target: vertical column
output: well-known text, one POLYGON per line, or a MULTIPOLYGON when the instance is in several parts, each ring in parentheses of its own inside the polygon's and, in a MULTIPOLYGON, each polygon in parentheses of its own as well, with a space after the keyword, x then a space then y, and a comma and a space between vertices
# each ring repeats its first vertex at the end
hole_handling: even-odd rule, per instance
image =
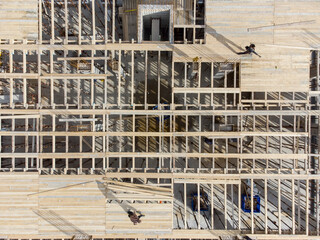
MULTIPOLYGON (((186 132, 188 132, 189 126, 189 116, 187 115, 185 115, 186 119, 186 125, 185 123, 186 132)), ((186 136, 186 151, 188 154, 189 150, 189 138, 190 137, 186 136)), ((185 160, 185 169, 187 169, 189 165, 188 162, 189 164, 189 159, 186 155, 185 160)))
POLYGON ((79 0, 78 1, 78 42, 80 46, 81 44, 81 39, 82 37, 81 38, 82 32, 82 15, 81 2, 83 1, 79 0))
MULTIPOLYGON (((92 153, 95 153, 96 152, 96 148, 95 143, 96 143, 95 139, 96 141, 96 136, 93 135, 92 138, 92 153)), ((91 174, 93 174, 93 172, 95 169, 95 157, 93 157, 92 160, 92 165, 90 171, 91 174)), ((94 120, 92 123, 92 132, 95 132, 96 130, 96 123, 94 120)), ((97 117, 96 116, 94 113, 93 118, 97 117)))
MULTIPOLYGON (((134 104, 134 52, 132 49, 131 54, 131 64, 132 62, 131 67, 131 106, 135 105, 134 104)), ((134 125, 133 128, 135 127, 134 125)))
POLYGON ((238 230, 241 230, 241 180, 238 186, 238 223, 239 221, 238 226, 238 230))
POLYGON ((121 104, 121 77, 122 71, 121 72, 122 65, 121 67, 121 62, 122 58, 121 60, 122 51, 120 49, 118 52, 118 102, 117 104, 119 108, 121 104))
POLYGON ((253 201, 254 203, 253 194, 253 186, 254 182, 252 177, 251 181, 251 185, 250 190, 251 190, 250 195, 251 211, 251 234, 254 234, 254 211, 253 213, 254 209, 254 206, 253 201))
MULTIPOLYGON (((64 90, 64 105, 68 110, 67 95, 68 91, 67 93, 68 88, 67 84, 67 80, 68 79, 64 78, 64 84, 63 82, 64 86, 63 88, 64 90)), ((63 73, 67 73, 67 62, 65 59, 63 69, 63 73)), ((64 57, 68 57, 67 56, 68 51, 66 50, 64 50, 64 57)))
POLYGON ((235 221, 234 206, 235 208, 234 203, 234 186, 235 185, 231 184, 231 197, 232 213, 232 226, 233 230, 235 227, 235 221))
POLYGON ((38 31, 39 44, 42 44, 42 5, 43 1, 41 0, 37 1, 39 2, 39 12, 38 10, 39 18, 38 29, 39 33, 38 31))
MULTIPOLYGON (((281 181, 282 180, 278 179, 278 217, 279 225, 278 223, 279 228, 278 233, 281 234, 282 223, 281 220, 282 222, 281 213, 282 215, 281 210, 281 181)), ((280 175, 280 171, 279 169, 279 173, 280 175)))
MULTIPOLYGON (((23 97, 23 106, 26 107, 27 101, 27 82, 26 78, 23 78, 23 89, 22 93, 23 97)), ((22 72, 25 73, 27 72, 27 61, 26 50, 23 50, 22 53, 22 62, 23 66, 22 68, 22 72)), ((27 43, 26 39, 24 39, 23 42, 23 44, 26 44, 27 43)), ((28 124, 28 119, 26 119, 26 124, 28 124)))
MULTIPOLYGON (((236 88, 237 86, 237 80, 236 82, 237 78, 237 64, 235 63, 232 65, 234 66, 233 70, 234 72, 233 74, 234 78, 233 87, 236 88)), ((233 96, 233 101, 234 99, 233 106, 236 106, 236 93, 234 93, 233 96)))
MULTIPOLYGON (((211 79, 210 81, 211 83, 210 87, 213 88, 214 86, 214 64, 215 63, 211 62, 211 77, 210 75, 211 79)), ((212 108, 214 104, 213 97, 214 99, 214 94, 215 93, 211 92, 211 104, 212 108)))
POLYGON ((27 83, 26 78, 23 78, 23 105, 26 109, 27 105, 27 83))
POLYGON ((224 220, 225 230, 227 230, 227 226, 228 222, 227 219, 228 218, 227 215, 228 217, 227 210, 227 184, 224 184, 224 220))
MULTIPOLYGON (((15 167, 15 157, 13 153, 15 152, 15 136, 12 136, 11 139, 12 150, 11 148, 12 152, 12 168, 14 171, 15 167)), ((13 117, 12 122, 12 131, 15 131, 15 120, 13 117)))
POLYGON ((198 210, 197 208, 198 212, 198 229, 201 229, 201 213, 200 198, 200 183, 197 183, 197 202, 198 210))
MULTIPOLYGON (((55 153, 56 151, 56 137, 54 134, 52 137, 52 153, 55 153)), ((56 130, 56 116, 54 113, 52 116, 52 131, 55 132, 56 130)), ((52 158, 52 165, 51 174, 53 174, 53 172, 55 169, 55 158, 52 158)))
POLYGON ((316 204, 317 202, 316 209, 316 220, 317 228, 316 226, 317 236, 319 236, 319 226, 320 228, 319 223, 319 180, 316 180, 316 185, 317 183, 316 190, 316 204))
MULTIPOLYGON (((171 64, 171 89, 175 88, 174 87, 174 63, 172 53, 171 54, 172 59, 171 64)), ((175 115, 171 115, 173 116, 170 119, 170 132, 175 132, 175 115)), ((175 137, 174 136, 170 136, 170 148, 169 146, 170 152, 174 152, 175 141, 175 137)), ((174 102, 174 94, 172 90, 171 97, 171 104, 170 109, 174 110, 175 109, 174 102)), ((174 157, 170 157, 170 169, 171 167, 175 168, 175 159, 174 157)))
MULTIPOLYGON (((108 82, 107 75, 106 75, 104 81, 104 108, 107 108, 108 103, 108 99, 106 98, 108 97, 107 92, 108 83, 106 82, 108 82)), ((108 66, 107 62, 108 52, 106 49, 104 52, 105 57, 104 62, 104 70, 105 68, 104 73, 106 74, 107 72, 108 66)))
MULTIPOLYGON (((306 210, 305 208, 306 216, 306 234, 308 237, 309 233, 309 181, 307 178, 306 183, 306 206, 305 204, 306 210)), ((319 204, 318 202, 317 204, 319 204)))
MULTIPOLYGON (((215 129, 215 115, 213 115, 212 118, 212 130, 214 133, 215 129)), ((211 150, 213 154, 215 151, 215 138, 212 138, 212 150, 211 150)), ((215 157, 212 157, 212 169, 215 169, 215 157)))
POLYGON ((93 36, 92 41, 93 39, 93 44, 95 44, 96 38, 96 31, 95 27, 96 29, 95 19, 96 15, 95 10, 95 0, 92 0, 92 28, 93 36))
POLYGON ((10 96, 9 94, 10 103, 9 104, 10 108, 14 108, 13 95, 13 81, 15 81, 15 79, 11 78, 9 78, 10 94, 9 92, 10 96))
MULTIPOLYGON (((108 136, 103 136, 103 151, 104 155, 103 160, 103 170, 106 170, 105 158, 106 152, 106 137, 108 136)), ((103 114, 103 124, 102 129, 103 127, 102 131, 105 132, 106 132, 106 116, 107 115, 103 114)))
MULTIPOLYGON (((69 137, 67 134, 66 139, 66 145, 65 150, 66 148, 66 153, 70 152, 69 151, 69 137)), ((66 158, 66 166, 64 170, 64 171, 66 175, 69 165, 69 160, 70 159, 66 158)), ((69 129, 69 123, 67 120, 66 125, 66 131, 70 130, 69 129)))
POLYGON ((264 183, 264 200, 265 210, 265 214, 264 218, 265 216, 264 222, 265 220, 265 234, 268 234, 268 193, 267 189, 268 187, 268 182, 267 178, 265 178, 264 183))
MULTIPOLYGON (((122 126, 123 120, 123 116, 124 115, 120 114, 120 120, 119 118, 120 122, 119 120, 120 123, 119 130, 120 134, 123 130, 122 126)), ((119 144, 119 152, 122 152, 122 137, 120 136, 117 137, 119 144)), ((122 158, 123 157, 119 156, 119 169, 123 168, 122 167, 122 158)))
MULTIPOLYGON (((54 86, 53 82, 54 80, 51 76, 50 83, 50 103, 53 108, 54 108, 54 86)), ((51 49, 49 53, 50 55, 50 74, 53 74, 54 72, 53 60, 54 61, 53 55, 54 51, 52 50, 51 49)))
POLYGON ((160 91, 161 93, 161 76, 160 78, 161 70, 161 51, 158 51, 158 66, 157 71, 158 69, 157 73, 158 81, 158 97, 157 95, 158 101, 158 106, 160 106, 161 101, 160 97, 161 97, 160 91))
POLYGON ((187 190, 187 183, 184 183, 184 228, 187 229, 187 192, 186 194, 187 190))
POLYGON ((298 197, 297 205, 298 207, 298 224, 297 222, 298 231, 301 231, 301 215, 300 206, 301 202, 300 204, 301 199, 300 192, 300 187, 301 181, 299 180, 297 180, 298 186, 298 190, 297 188, 298 194, 297 198, 298 197))
MULTIPOLYGON (((135 149, 136 143, 136 137, 134 136, 133 135, 132 142, 133 140, 132 145, 132 152, 134 152, 137 150, 135 149)), ((136 115, 134 115, 132 116, 133 132, 135 132, 135 125, 136 119, 136 115)), ((133 157, 133 170, 135 167, 135 157, 133 157)), ((133 109, 135 108, 133 105, 133 109)))
POLYGON ((291 182, 291 186, 292 202, 292 207, 291 205, 292 211, 292 233, 294 236, 295 232, 295 181, 293 178, 291 182))
POLYGON ((105 7, 104 5, 105 15, 105 20, 104 18, 105 22, 104 20, 105 28, 105 44, 107 44, 108 40, 108 4, 107 6, 108 1, 106 0, 104 1, 105 7))
POLYGON ((64 0, 65 2, 65 44, 69 43, 68 42, 68 30, 69 32, 68 25, 68 0, 64 0))
POLYGON ((317 72, 316 87, 316 91, 319 91, 319 76, 320 78, 319 74, 320 75, 319 71, 320 73, 319 68, 320 70, 320 64, 319 59, 320 61, 320 57, 319 54, 320 56, 318 49, 316 52, 316 62, 317 66, 316 70, 317 68, 317 72))
MULTIPOLYGON (((55 27, 54 22, 54 0, 51 0, 51 38, 54 44, 55 36, 55 30, 54 25, 55 27)), ((40 29, 39 31, 41 31, 40 29)))
POLYGON ((115 41, 115 0, 111 0, 113 1, 112 4, 112 43, 116 42, 115 41))
MULTIPOLYGON (((37 153, 43 153, 43 137, 38 135, 37 142, 38 143, 37 146, 37 153)), ((37 130, 38 132, 42 132, 43 128, 43 117, 42 115, 39 119, 39 122, 37 122, 37 130)), ((42 158, 38 158, 36 166, 38 171, 40 172, 43 167, 43 160, 42 158)))
POLYGON ((40 48, 38 48, 38 61, 37 59, 38 67, 38 76, 39 74, 38 81, 38 101, 37 105, 39 105, 36 107, 40 108, 41 104, 41 79, 40 77, 42 73, 41 64, 41 58, 42 50, 41 52, 40 48))
MULTIPOLYGON (((106 132, 109 132, 109 114, 107 114, 106 117, 106 132)), ((106 152, 109 152, 109 137, 107 134, 106 139, 106 152)), ((110 168, 109 167, 109 156, 107 156, 107 164, 106 169, 110 168)))
MULTIPOLYGON (((2 151, 2 137, 0 134, 0 154, 2 151)), ((0 156, 0 169, 2 169, 2 159, 0 156)), ((0 129, 2 129, 2 121, 0 121, 0 129)))
MULTIPOLYGON (((27 96, 27 92, 26 89, 27 91, 26 82, 26 78, 23 78, 23 104, 25 108, 26 106, 27 97, 26 94, 27 96)), ((23 50, 23 73, 25 73, 27 72, 26 69, 27 71, 26 66, 26 50, 23 50)), ((23 43, 26 44, 26 40, 27 39, 23 40, 23 43)), ((27 119, 26 120, 27 122, 27 119)))
MULTIPOLYGON (((28 137, 26 134, 25 137, 25 147, 24 151, 27 153, 30 151, 28 151, 29 149, 28 137)), ((25 159, 25 164, 24 171, 28 171, 28 167, 29 163, 28 165, 29 158, 27 156, 25 159)), ((25 121, 25 129, 23 130, 28 131, 29 118, 26 118, 25 121)), ((33 121, 36 119, 32 119, 33 121)), ((0 128, 1 130, 1 125, 0 128)), ((0 166, 1 168, 1 164, 0 166)))
MULTIPOLYGON (((9 92, 10 96, 9 97, 10 101, 9 105, 11 109, 13 106, 13 79, 11 78, 9 79, 10 83, 9 81, 10 87, 10 94, 9 92)), ((13 53, 15 53, 11 50, 9 50, 9 73, 13 73, 13 53)))
MULTIPOLYGON (((282 136, 278 137, 280 138, 279 151, 280 155, 282 152, 282 146, 283 140, 282 136)), ((283 130, 283 119, 281 114, 280 116, 280 132, 284 131, 283 130)), ((282 159, 278 160, 280 161, 280 170, 282 167, 282 159)), ((280 108, 282 108, 281 106, 280 108)))
POLYGON ((193 0, 193 10, 194 8, 193 15, 193 44, 195 43, 195 39, 196 35, 195 33, 196 27, 195 29, 196 21, 196 1, 198 0, 193 0))
MULTIPOLYGON (((199 125, 198 131, 201 132, 202 128, 202 120, 201 122, 202 117, 203 116, 199 115, 199 123, 198 127, 199 125)), ((201 138, 201 136, 198 136, 198 141, 199 143, 198 148, 198 152, 201 153, 201 141, 202 143, 201 138)), ((199 158, 199 170, 201 167, 201 162, 202 158, 200 156, 199 158)))
MULTIPOLYGON (((82 79, 80 78, 78 78, 77 81, 77 105, 78 109, 80 109, 82 104, 82 96, 80 92, 82 79)), ((79 58, 81 54, 81 50, 78 50, 78 56, 79 58)), ((77 73, 79 72, 77 68, 77 73)), ((82 81, 85 83, 85 80, 82 81)))
POLYGON ((211 212, 211 229, 214 229, 214 207, 213 192, 213 184, 211 183, 210 193, 211 199, 211 210, 210 208, 211 212))
MULTIPOLYGON (((98 81, 98 79, 91 78, 90 81, 91 85, 91 89, 90 94, 91 100, 90 98, 92 108, 95 109, 95 81, 98 81)), ((94 58, 95 51, 93 50, 92 49, 90 56, 91 56, 91 60, 90 61, 91 65, 90 66, 91 74, 94 74, 95 73, 94 58)))
POLYGON ((144 106, 145 104, 144 109, 146 110, 148 109, 147 105, 147 101, 148 93, 147 95, 148 89, 147 81, 148 67, 147 68, 148 60, 148 51, 145 51, 145 90, 144 94, 145 92, 144 99, 144 106))
MULTIPOLYGON (((188 67, 187 62, 185 62, 184 65, 184 86, 186 89, 187 85, 187 65, 188 67)), ((186 107, 187 103, 187 94, 185 91, 184 96, 184 104, 186 107)))

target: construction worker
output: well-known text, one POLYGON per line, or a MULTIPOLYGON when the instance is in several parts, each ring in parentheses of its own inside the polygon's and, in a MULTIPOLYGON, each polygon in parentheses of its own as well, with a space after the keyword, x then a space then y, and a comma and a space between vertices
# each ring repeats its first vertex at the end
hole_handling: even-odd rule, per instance
POLYGON ((245 49, 247 50, 243 52, 239 52, 236 54, 240 55, 245 54, 249 54, 251 55, 253 53, 260 57, 261 59, 261 56, 255 52, 255 44, 250 44, 250 46, 246 46, 245 49))
POLYGON ((140 212, 138 217, 137 213, 136 215, 136 211, 132 211, 130 210, 126 213, 128 213, 128 216, 135 226, 136 225, 138 224, 136 223, 141 223, 141 222, 140 218, 144 216, 144 214, 143 216, 140 212))

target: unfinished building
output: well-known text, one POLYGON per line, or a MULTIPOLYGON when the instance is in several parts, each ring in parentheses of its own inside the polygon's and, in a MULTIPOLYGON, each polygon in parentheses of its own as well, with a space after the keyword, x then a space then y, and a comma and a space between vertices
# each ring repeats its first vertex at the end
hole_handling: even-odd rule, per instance
POLYGON ((0 239, 262 239, 320 239, 319 172, 319 138, 320 92, 319 88, 320 2, 316 0, 258 0, 229 1, 219 0, 0 0, 0 53, 0 239), (139 224, 132 224, 127 211, 137 211, 144 215, 139 224), (261 58, 252 54, 237 55, 253 42, 261 58))

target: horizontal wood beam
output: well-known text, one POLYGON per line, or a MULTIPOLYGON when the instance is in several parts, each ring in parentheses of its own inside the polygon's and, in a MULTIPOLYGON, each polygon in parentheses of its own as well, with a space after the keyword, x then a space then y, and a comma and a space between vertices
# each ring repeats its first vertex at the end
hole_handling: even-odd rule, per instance
MULTIPOLYGON (((262 136, 260 137, 269 136, 294 137, 308 137, 309 133, 307 132, 214 132, 153 132, 90 132, 82 131, 84 132, 68 131, 44 131, 40 132, 32 131, 7 131, 3 130, 0 132, 0 136, 93 136, 97 137, 106 136, 126 136, 131 137, 135 136, 156 137, 194 137, 198 136, 210 138, 210 139, 217 138, 243 138, 249 136, 262 136)), ((31 116, 38 116, 36 115, 27 115, 32 117, 26 117, 29 118, 37 118, 31 116)), ((0 119, 7 119, 7 118, 0 116, 0 119)), ((12 116, 12 118, 24 118, 20 117, 12 116)), ((20 116, 26 116, 25 114, 20 116)), ((8 119, 11 119, 9 116, 8 119)))
POLYGON ((5 158, 19 158, 21 157, 38 158, 42 159, 47 158, 49 159, 54 158, 92 158, 115 157, 136 157, 145 158, 149 157, 155 158, 162 157, 171 158, 169 157, 182 158, 186 157, 191 158, 226 158, 249 159, 307 159, 309 154, 275 154, 267 153, 269 154, 259 153, 254 154, 250 153, 241 153, 243 154, 235 153, 173 153, 141 152, 88 152, 84 152, 80 153, 76 152, 69 152, 67 153, 0 153, 0 157, 5 158))
POLYGON ((27 50, 25 51, 36 50, 42 51, 49 50, 66 50, 70 51, 85 50, 124 50, 131 51, 129 50, 138 51, 173 51, 174 47, 174 44, 164 43, 152 44, 154 43, 147 44, 143 44, 121 43, 110 43, 106 44, 97 44, 79 45, 73 44, 63 45, 55 44, 57 45, 45 44, 6 44, 0 45, 0 50, 27 50))
POLYGON ((171 90, 175 93, 240 93, 240 88, 174 88, 171 90))
POLYGON ((104 78, 109 76, 113 76, 110 74, 59 74, 55 73, 49 74, 41 74, 43 75, 28 73, 0 73, 0 78, 17 78, 36 79, 52 79, 50 78, 59 79, 74 79, 72 78, 81 79, 97 79, 104 78))
POLYGON ((277 173, 269 171, 265 171, 255 172, 253 171, 250 173, 245 172, 240 174, 210 173, 205 172, 197 173, 180 173, 176 172, 170 173, 150 173, 144 172, 146 173, 140 172, 109 172, 105 175, 110 178, 166 178, 170 178, 174 179, 174 182, 180 181, 182 182, 186 180, 188 181, 192 181, 192 179, 198 180, 211 181, 219 181, 223 180, 236 181, 244 179, 292 179, 303 180, 320 179, 320 175, 313 175, 302 173, 292 171, 291 173, 285 172, 287 173, 277 173))
POLYGON ((195 184, 199 183, 206 184, 237 184, 237 185, 241 183, 241 180, 239 179, 230 179, 216 180, 212 180, 190 179, 174 179, 174 183, 179 183, 184 184, 182 183, 195 184))
MULTIPOLYGON (((18 115, 4 116, 0 116, 0 119, 29 119, 40 118, 41 115, 39 114, 34 114, 32 115, 18 115)), ((0 131, 0 136, 2 132, 3 131, 0 131)), ((29 133, 31 132, 27 132, 25 133, 29 133)), ((13 134, 15 133, 13 132, 12 132, 13 134)))
MULTIPOLYGON (((93 239, 98 238, 122 238, 126 239, 131 238, 161 238, 166 239, 175 238, 179 239, 183 238, 194 239, 219 239, 219 236, 237 236, 241 232, 238 230, 195 230, 197 229, 191 230, 185 230, 175 229, 169 232, 156 233, 158 232, 150 233, 153 231, 144 232, 140 231, 135 233, 131 232, 126 232, 122 233, 118 232, 109 233, 93 235, 92 236, 93 239)), ((40 234, 42 235, 32 234, 28 235, 28 234, 7 234, 4 236, 8 239, 53 239, 51 240, 58 239, 66 239, 69 235, 53 235, 55 236, 49 235, 40 234)))
POLYGON ((174 28, 204 28, 207 26, 205 25, 191 25, 193 26, 180 24, 176 24, 175 23, 174 28))
POLYGON ((0 114, 40 114, 73 115, 100 115, 104 114, 115 115, 179 115, 200 116, 198 115, 206 116, 204 115, 211 116, 215 115, 228 116, 247 116, 245 115, 257 116, 261 115, 266 116, 297 116, 320 115, 320 110, 269 110, 271 111, 263 110, 136 110, 128 109, 124 110, 114 109, 0 109, 0 114))
POLYGON ((105 56, 101 57, 58 57, 57 59, 58 61, 62 61, 69 60, 67 61, 80 60, 107 60, 107 57, 105 56))

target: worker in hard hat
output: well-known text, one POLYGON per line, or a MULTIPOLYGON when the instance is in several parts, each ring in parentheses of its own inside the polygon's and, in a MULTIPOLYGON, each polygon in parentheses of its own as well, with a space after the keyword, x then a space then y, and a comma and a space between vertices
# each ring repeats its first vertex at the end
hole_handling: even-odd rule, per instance
POLYGON ((251 55, 253 53, 260 57, 261 59, 261 56, 257 53, 255 51, 255 44, 250 44, 250 45, 245 47, 246 49, 247 50, 243 52, 239 52, 236 54, 240 55, 245 54, 249 54, 251 55))
POLYGON ((128 213, 128 216, 135 226, 136 225, 139 223, 141 223, 141 222, 140 218, 144 216, 144 214, 143 216, 140 212, 138 217, 137 213, 136 215, 136 211, 132 211, 130 210, 126 213, 128 213))

